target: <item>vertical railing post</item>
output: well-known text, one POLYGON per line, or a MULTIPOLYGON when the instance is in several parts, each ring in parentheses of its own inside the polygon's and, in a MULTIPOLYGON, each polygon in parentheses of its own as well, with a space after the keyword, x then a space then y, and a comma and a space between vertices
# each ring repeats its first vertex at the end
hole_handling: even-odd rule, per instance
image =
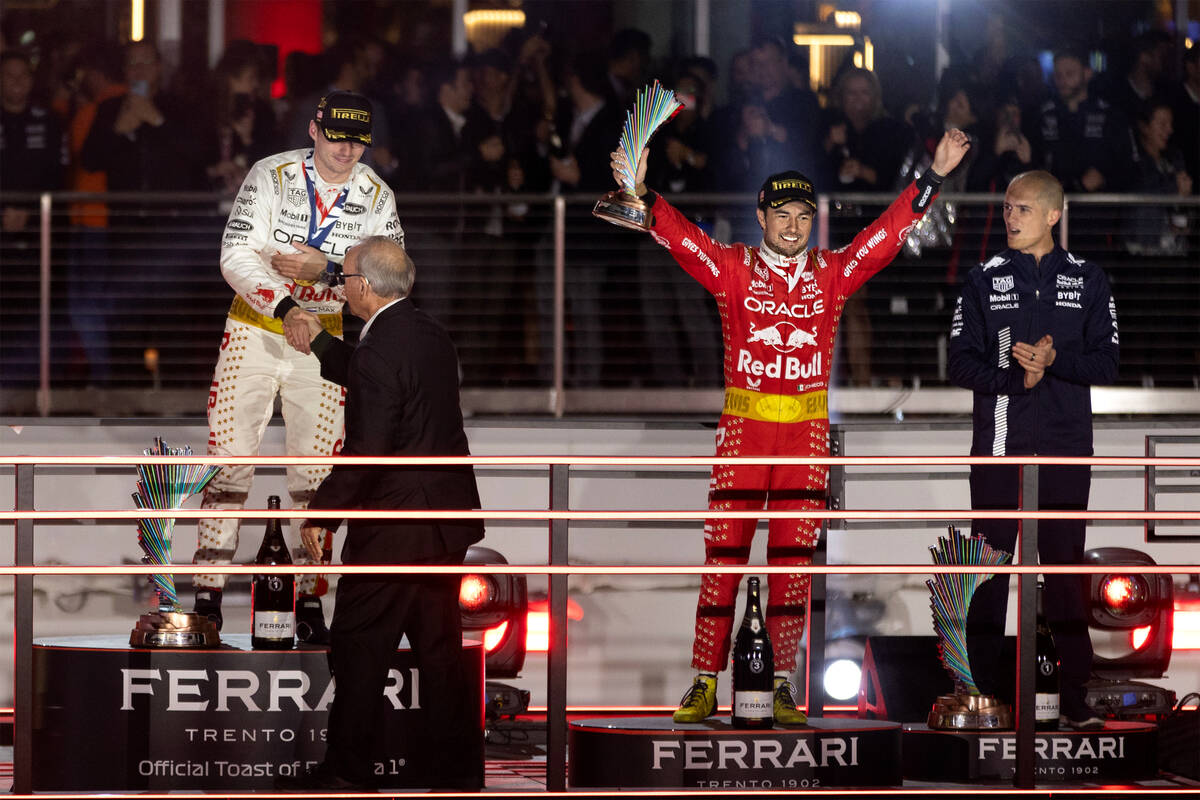
MULTIPOLYGON (((568 575, 555 573, 549 576, 549 605, 550 627, 548 658, 547 747, 546 764, 547 790, 552 791, 566 791, 567 728, 566 709, 567 679, 567 607, 568 575)), ((555 464, 550 466, 550 509, 556 511, 569 510, 569 464, 555 464)), ((568 520, 555 519, 550 521, 550 564, 555 567, 568 565, 568 520)))
MULTIPOLYGON (((33 575, 14 575, 14 669, 13 794, 32 793, 32 719, 33 697, 33 575)), ((15 566, 32 566, 34 562, 34 520, 22 519, 16 522, 14 562, 15 566)), ((34 509, 34 464, 16 465, 16 510, 29 511, 34 509)))
POLYGON ((52 200, 50 192, 45 192, 40 195, 40 246, 39 293, 39 384, 37 399, 39 415, 45 417, 50 415, 50 302, 51 280, 51 220, 52 200))
POLYGON ((554 198, 554 290, 553 313, 553 384, 551 392, 552 412, 556 418, 562 418, 565 408, 564 388, 565 384, 565 220, 566 214, 565 199, 561 194, 554 198))
MULTIPOLYGON (((805 697, 809 717, 822 717, 826 698, 823 682, 825 668, 827 575, 814 573, 810 577, 810 586, 807 661, 805 697)), ((828 491, 827 508, 837 510, 844 506, 845 477, 844 468, 839 465, 830 465, 828 472, 828 491)), ((828 518, 821 521, 821 532, 813 558, 813 565, 823 565, 827 562, 828 538, 831 522, 828 518)), ((844 436, 843 431, 830 429, 830 455, 839 457, 844 455, 844 436)))
POLYGON ((1060 247, 1064 250, 1068 250, 1069 238, 1069 221, 1068 217, 1069 203, 1066 197, 1064 198, 1062 212, 1059 224, 1059 240, 1060 247))
MULTIPOLYGON (((1036 600, 1038 575, 1021 573, 1018 578, 1017 694, 1016 765, 1014 780, 1017 789, 1030 789, 1034 787, 1035 761, 1036 600)), ((1021 518, 1020 523, 1020 564, 1024 566, 1038 563, 1038 519, 1021 518)), ((1037 511, 1039 507, 1038 496, 1039 466, 1026 464, 1021 467, 1021 499, 1020 506, 1023 511, 1037 511)))

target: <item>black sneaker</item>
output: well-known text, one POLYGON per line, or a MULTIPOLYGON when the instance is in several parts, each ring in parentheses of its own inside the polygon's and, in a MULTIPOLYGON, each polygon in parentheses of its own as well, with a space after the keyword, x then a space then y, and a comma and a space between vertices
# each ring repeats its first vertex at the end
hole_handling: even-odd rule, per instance
POLYGON ((324 618, 322 602, 319 596, 303 594, 298 596, 296 607, 296 636, 298 641, 306 644, 325 645, 330 641, 329 631, 324 618))
POLYGON ((207 618, 214 623, 218 631, 222 629, 223 619, 221 605, 223 593, 220 589, 201 588, 195 591, 194 613, 207 618))

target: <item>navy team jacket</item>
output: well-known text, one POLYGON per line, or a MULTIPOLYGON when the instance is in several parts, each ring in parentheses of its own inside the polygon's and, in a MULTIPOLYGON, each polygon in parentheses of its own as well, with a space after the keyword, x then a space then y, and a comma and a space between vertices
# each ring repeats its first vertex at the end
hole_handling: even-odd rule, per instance
POLYGON ((972 455, 1093 455, 1090 386, 1114 383, 1118 369, 1119 342, 1116 309, 1107 277, 1099 267, 1056 246, 1038 265, 1033 256, 1008 249, 970 271, 953 315, 949 348, 949 376, 955 384, 974 391, 972 455), (1012 357, 1011 348, 1018 341, 1033 344, 1047 333, 1053 337, 1056 359, 1033 390, 1024 389, 1024 371, 1012 357))

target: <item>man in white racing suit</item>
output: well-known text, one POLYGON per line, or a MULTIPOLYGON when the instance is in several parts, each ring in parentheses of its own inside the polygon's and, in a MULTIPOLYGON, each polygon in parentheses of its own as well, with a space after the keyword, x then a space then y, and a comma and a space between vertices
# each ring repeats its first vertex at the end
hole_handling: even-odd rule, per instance
MULTIPOLYGON (((322 99, 308 127, 314 148, 289 151, 256 162, 239 190, 223 234, 220 271, 236 294, 229 312, 207 404, 210 455, 255 456, 273 412, 276 394, 280 395, 288 456, 324 456, 339 452, 343 433, 344 389, 321 378, 319 360, 309 352, 308 314, 314 314, 332 335, 341 336, 344 295, 340 267, 348 248, 371 235, 386 235, 403 246, 404 236, 390 188, 368 167, 358 162, 371 142, 371 104, 360 94, 334 91, 322 99)), ((297 579, 297 638, 317 643, 328 638, 320 597, 327 588, 323 576, 308 574, 297 579)), ((193 564, 230 564, 238 548, 238 519, 203 519, 193 564)), ((225 466, 204 492, 203 508, 243 509, 253 478, 252 466, 225 466)), ((287 484, 293 508, 304 508, 330 469, 326 466, 288 467, 287 484)), ((196 574, 195 610, 220 625, 224 574, 196 574)), ((294 549, 297 563, 312 563, 301 546, 294 549)))

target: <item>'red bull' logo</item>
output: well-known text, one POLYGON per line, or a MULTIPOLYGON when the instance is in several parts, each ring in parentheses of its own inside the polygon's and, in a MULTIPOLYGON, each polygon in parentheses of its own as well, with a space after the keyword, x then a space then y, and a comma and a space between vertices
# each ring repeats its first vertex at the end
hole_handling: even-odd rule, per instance
POLYGON ((816 335, 817 329, 815 325, 810 333, 787 321, 782 321, 763 328, 757 328, 752 320, 750 326, 751 335, 747 342, 749 344, 760 342, 769 346, 780 352, 787 353, 807 345, 817 345, 816 335))
POLYGON ((257 298, 261 301, 260 304, 263 305, 274 302, 275 295, 275 291, 271 289, 262 287, 260 284, 251 294, 251 298, 257 298))

